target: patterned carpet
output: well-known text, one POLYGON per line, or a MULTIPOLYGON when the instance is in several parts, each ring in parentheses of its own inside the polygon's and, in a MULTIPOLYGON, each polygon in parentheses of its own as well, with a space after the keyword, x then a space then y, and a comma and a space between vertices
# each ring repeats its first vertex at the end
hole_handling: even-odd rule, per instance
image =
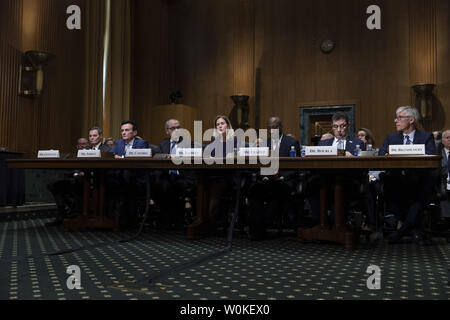
POLYGON ((101 231, 64 232, 63 227, 45 227, 48 218, 0 222, 0 267, 3 272, 0 276, 0 300, 32 300, 36 299, 65 300, 105 299, 124 300, 308 300, 325 299, 329 300, 390 299, 427 299, 450 300, 449 276, 450 260, 450 245, 443 239, 434 239, 434 245, 421 247, 411 243, 389 245, 383 242, 375 246, 363 242, 354 250, 345 250, 342 245, 323 243, 299 243, 293 234, 260 242, 251 242, 242 234, 235 234, 232 251, 219 254, 196 265, 186 266, 190 261, 216 253, 225 247, 226 238, 210 237, 194 241, 186 240, 184 232, 167 232, 147 230, 136 240, 122 244, 116 241, 130 237, 133 233, 117 233, 101 231), (67 268, 72 265, 79 266, 81 273, 81 289, 70 290, 67 285, 67 268), (381 290, 368 290, 367 281, 371 275, 365 271, 371 264, 381 268, 381 290), (175 267, 181 268, 150 283, 149 279, 175 267), (83 246, 84 250, 72 251, 83 246), (64 254, 52 254, 67 250, 64 254))

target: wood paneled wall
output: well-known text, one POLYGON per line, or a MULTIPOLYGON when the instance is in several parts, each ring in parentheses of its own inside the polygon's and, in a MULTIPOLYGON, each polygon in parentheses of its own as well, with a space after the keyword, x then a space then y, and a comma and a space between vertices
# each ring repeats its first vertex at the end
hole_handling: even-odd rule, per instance
MULTIPOLYGON (((216 114, 229 114, 233 107, 230 95, 247 93, 250 97, 250 125, 262 128, 268 116, 279 115, 284 120, 286 131, 299 136, 299 106, 316 102, 357 101, 356 127, 371 127, 379 144, 386 134, 394 130, 393 115, 398 105, 413 104, 415 99, 411 86, 415 78, 436 79, 436 102, 430 128, 441 130, 450 127, 450 0, 339 0, 131 0, 133 13, 132 26, 132 92, 131 117, 138 122, 141 135, 153 143, 149 128, 156 125, 163 130, 164 123, 153 123, 149 106, 168 104, 168 94, 179 89, 185 97, 179 102, 198 108, 198 119, 204 121, 204 129, 211 127, 216 114), (374 3, 381 7, 383 29, 371 31, 366 28, 366 8, 374 3), (336 41, 336 50, 327 56, 318 48, 324 38, 336 41), (422 61, 427 63, 426 69, 417 68, 422 61), (420 50, 427 53, 431 58, 423 59, 420 50), (417 21, 428 29, 416 28, 417 21)), ((84 10, 85 0, 0 0, 0 146, 6 146, 12 151, 33 152, 38 149, 51 148, 70 150, 81 132, 80 111, 83 103, 84 31, 70 31, 65 27, 67 6, 77 4, 84 10), (57 57, 45 70, 44 92, 40 98, 34 100, 18 97, 20 53, 30 49, 53 52, 57 57)))
POLYGON ((81 133, 80 112, 83 101, 84 31, 69 31, 66 27, 67 7, 74 4, 79 5, 83 12, 85 0, 1 0, 0 6, 0 146, 5 146, 10 150, 31 153, 39 149, 55 148, 64 151, 71 151, 81 133), (36 50, 50 52, 56 55, 56 59, 51 62, 44 70, 44 89, 40 98, 34 100, 18 96, 19 80, 19 70, 21 53, 29 50, 36 50))
MULTIPOLYGON (((450 95, 449 0, 339 0, 167 0, 168 62, 162 55, 158 76, 153 73, 159 69, 143 65, 135 74, 134 94, 136 114, 144 114, 145 103, 164 104, 170 90, 181 90, 184 96, 181 102, 199 108, 198 116, 209 128, 216 114, 228 114, 234 105, 229 96, 249 90, 252 126, 264 126, 267 117, 278 115, 284 120, 286 131, 299 136, 299 109, 301 105, 317 102, 358 101, 356 113, 356 127, 367 127, 373 129, 378 146, 387 134, 395 130, 393 119, 396 107, 413 104, 415 99, 410 82, 424 70, 426 77, 437 77, 436 97, 439 103, 434 112, 433 128, 439 130, 450 127, 450 95), (374 3, 381 8, 382 30, 372 30, 366 28, 366 8, 374 3), (166 70, 169 77, 167 91, 163 93, 150 86, 159 77, 165 77, 166 70), (336 49, 329 55, 321 53, 319 46, 324 39, 336 40, 336 49), (419 48, 436 55, 428 60, 428 69, 412 68, 423 62, 419 48), (426 32, 410 26, 418 21, 429 27, 426 32), (255 101, 260 111, 260 120, 255 117, 255 101), (413 44, 411 38, 419 42, 426 40, 430 42, 413 44), (435 49, 425 44, 435 43, 435 49)), ((150 57, 155 58, 155 50, 161 50, 161 41, 156 38, 166 34, 161 27, 147 28, 135 36, 136 46, 150 57)), ((155 13, 149 10, 135 10, 135 20, 153 23, 155 13)), ((146 3, 147 8, 160 5, 164 0, 146 3)), ((152 125, 150 114, 144 119, 150 119, 140 126, 152 125)), ((159 84, 158 89, 166 89, 159 84)), ((146 63, 154 65, 155 61, 146 63)))
POLYGON ((167 104, 169 95, 169 59, 170 55, 168 49, 169 44, 168 33, 168 16, 171 12, 171 8, 167 0, 136 0, 132 2, 132 63, 131 106, 130 110, 131 118, 137 122, 139 135, 155 144, 160 142, 151 140, 151 126, 159 126, 164 132, 164 123, 155 123, 152 119, 150 108, 155 106, 167 104))

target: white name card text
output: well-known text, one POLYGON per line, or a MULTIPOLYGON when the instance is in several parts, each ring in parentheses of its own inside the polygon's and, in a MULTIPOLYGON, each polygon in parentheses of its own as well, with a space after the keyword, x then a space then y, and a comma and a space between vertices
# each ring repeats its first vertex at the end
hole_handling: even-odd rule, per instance
POLYGON ((175 156, 178 157, 202 157, 202 148, 178 148, 177 147, 175 156))
POLYGON ((419 144, 415 145, 390 145, 389 148, 389 154, 392 155, 425 155, 425 145, 423 144, 419 144))
POLYGON ((152 150, 150 149, 129 149, 126 153, 126 157, 129 158, 151 158, 152 156, 152 150))
POLYGON ((60 154, 59 150, 42 150, 38 151, 38 158, 60 158, 60 154))
POLYGON ((337 156, 338 154, 337 146, 312 146, 314 147, 307 146, 305 151, 305 155, 308 156, 337 156))
POLYGON ((239 156, 244 157, 259 157, 257 156, 264 157, 268 157, 269 155, 269 147, 251 147, 249 148, 243 148, 239 149, 239 156))
POLYGON ((101 151, 99 150, 79 150, 77 156, 79 158, 101 158, 101 151))

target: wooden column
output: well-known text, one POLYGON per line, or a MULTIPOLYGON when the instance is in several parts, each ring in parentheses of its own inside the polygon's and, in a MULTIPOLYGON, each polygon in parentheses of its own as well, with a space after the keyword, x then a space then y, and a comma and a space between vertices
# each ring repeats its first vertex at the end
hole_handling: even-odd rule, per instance
POLYGON ((436 20, 436 0, 410 0, 409 4, 410 20, 409 18, 410 32, 410 82, 411 86, 419 84, 435 84, 437 80, 436 74, 437 72, 437 53, 436 20))
MULTIPOLYGON (((255 31, 254 4, 254 0, 238 0, 234 5, 234 13, 232 18, 234 23, 233 28, 233 68, 234 72, 233 79, 233 95, 246 95, 250 96, 249 106, 253 104, 255 85, 254 87, 255 81, 254 63, 255 57, 255 46, 254 35, 255 31)), ((251 126, 254 127, 254 117, 252 108, 250 106, 249 121, 251 126)), ((229 104, 232 104, 231 99, 229 104)))

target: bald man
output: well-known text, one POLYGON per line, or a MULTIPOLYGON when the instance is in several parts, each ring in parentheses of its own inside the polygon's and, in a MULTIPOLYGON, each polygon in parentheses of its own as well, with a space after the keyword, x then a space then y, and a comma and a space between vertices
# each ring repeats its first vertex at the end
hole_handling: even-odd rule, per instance
MULTIPOLYGON (((250 208, 248 219, 250 239, 256 241, 265 239, 267 235, 266 228, 273 224, 275 218, 283 218, 287 217, 291 226, 296 228, 300 207, 298 211, 290 196, 295 190, 299 182, 298 178, 299 174, 297 170, 281 170, 278 175, 269 177, 259 177, 259 181, 252 185, 249 191, 248 196, 250 208)), ((267 145, 272 152, 278 151, 279 157, 289 157, 291 149, 294 148, 296 152, 296 156, 300 157, 300 146, 298 141, 294 138, 284 134, 282 120, 278 117, 270 117, 267 122, 267 127, 270 137, 267 141, 267 145), (275 137, 271 135, 271 130, 278 130, 279 134, 279 139, 275 141, 275 137)))

